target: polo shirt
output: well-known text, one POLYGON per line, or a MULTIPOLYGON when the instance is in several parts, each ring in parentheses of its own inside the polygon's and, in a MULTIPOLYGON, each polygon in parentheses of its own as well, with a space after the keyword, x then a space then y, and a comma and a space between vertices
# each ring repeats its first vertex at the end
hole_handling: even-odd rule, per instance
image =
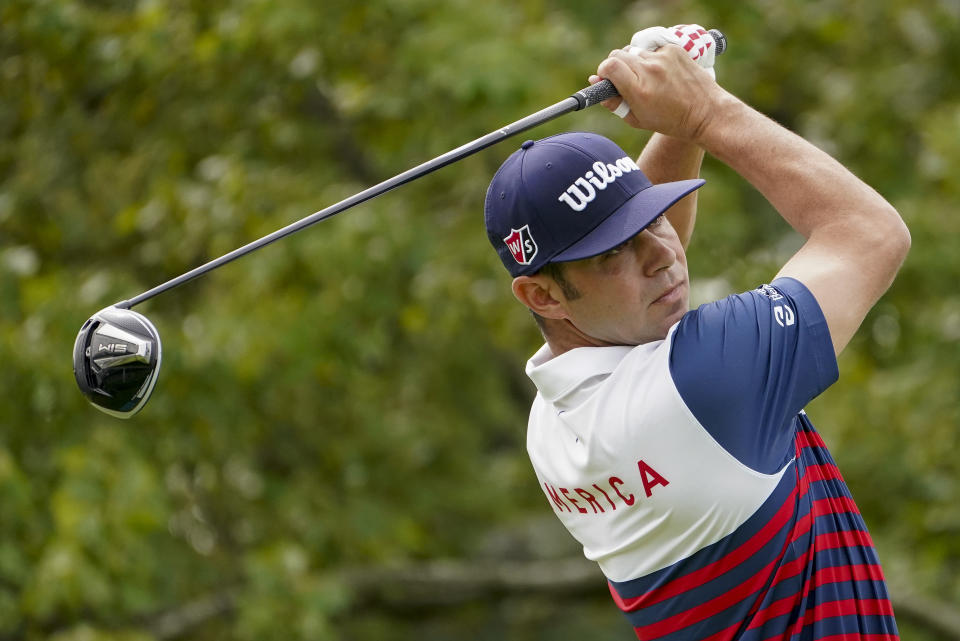
POLYGON ((797 280, 782 277, 767 285, 702 306, 684 315, 663 340, 635 346, 581 347, 554 357, 546 345, 527 362, 527 373, 538 389, 528 423, 527 449, 539 483, 552 510, 605 574, 614 600, 642 640, 683 641, 708 640, 890 640, 899 638, 878 558, 862 518, 826 446, 802 408, 839 377, 827 323, 813 295, 797 280))

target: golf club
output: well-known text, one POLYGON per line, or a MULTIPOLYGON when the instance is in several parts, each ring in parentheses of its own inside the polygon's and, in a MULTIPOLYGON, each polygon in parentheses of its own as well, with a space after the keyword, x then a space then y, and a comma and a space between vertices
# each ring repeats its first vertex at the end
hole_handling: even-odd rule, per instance
MULTIPOLYGON (((161 345, 158 331, 148 319, 131 308, 159 294, 179 286, 245 255, 404 184, 414 180, 522 132, 545 123, 567 113, 580 110, 619 95, 610 80, 603 80, 579 91, 559 102, 408 170, 187 272, 130 299, 118 302, 96 313, 83 324, 75 342, 73 354, 74 375, 81 391, 96 408, 116 417, 129 418, 138 412, 146 403, 156 383, 161 362, 161 345)), ((716 29, 709 31, 715 45, 715 56, 726 50, 726 38, 716 29)))

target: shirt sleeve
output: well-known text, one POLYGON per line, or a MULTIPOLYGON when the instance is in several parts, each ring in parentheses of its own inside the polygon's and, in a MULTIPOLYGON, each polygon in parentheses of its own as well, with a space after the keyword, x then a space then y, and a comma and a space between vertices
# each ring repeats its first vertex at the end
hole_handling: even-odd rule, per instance
POLYGON ((815 298, 803 284, 791 278, 781 278, 757 289, 704 305, 684 315, 673 335, 670 359, 670 371, 681 398, 699 422, 721 446, 744 464, 763 473, 776 472, 792 455, 793 418, 806 404, 837 380, 839 374, 827 323, 815 298))

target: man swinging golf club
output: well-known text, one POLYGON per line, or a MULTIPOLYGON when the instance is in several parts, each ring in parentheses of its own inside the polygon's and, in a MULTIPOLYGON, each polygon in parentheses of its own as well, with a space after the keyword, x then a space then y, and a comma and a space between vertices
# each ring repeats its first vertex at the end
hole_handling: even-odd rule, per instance
POLYGON ((488 237, 511 275, 513 293, 535 316, 547 343, 526 364, 538 392, 529 417, 527 450, 549 506, 607 576, 614 600, 642 640, 887 640, 899 638, 879 562, 867 529, 834 462, 802 408, 838 378, 836 358, 893 279, 908 250, 911 237, 897 212, 878 194, 826 154, 747 106, 717 85, 704 66, 701 31, 695 26, 639 31, 629 48, 612 52, 590 80, 611 79, 622 97, 604 102, 632 127, 656 132, 636 162, 610 140, 590 133, 567 133, 524 144, 504 162, 490 184, 484 207, 488 237), (705 149, 756 187, 806 242, 766 285, 687 311, 689 288, 685 251, 694 224, 700 162, 705 149))

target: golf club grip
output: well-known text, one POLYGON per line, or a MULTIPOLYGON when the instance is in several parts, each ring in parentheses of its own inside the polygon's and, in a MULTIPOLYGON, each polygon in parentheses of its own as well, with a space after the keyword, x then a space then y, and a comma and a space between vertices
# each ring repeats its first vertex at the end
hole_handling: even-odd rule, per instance
MULTIPOLYGON (((599 103, 610 98, 617 97, 620 95, 618 91, 611 81, 607 79, 604 79, 599 82, 578 91, 571 96, 578 101, 578 105, 577 110, 583 109, 599 103)), ((713 40, 715 47, 715 55, 720 55, 726 51, 727 45, 727 40, 723 33, 716 29, 712 29, 708 32, 713 40)))
POLYGON ((611 81, 607 79, 604 79, 599 82, 578 91, 572 97, 576 99, 578 103, 578 110, 597 104, 603 101, 620 95, 618 91, 611 81))

